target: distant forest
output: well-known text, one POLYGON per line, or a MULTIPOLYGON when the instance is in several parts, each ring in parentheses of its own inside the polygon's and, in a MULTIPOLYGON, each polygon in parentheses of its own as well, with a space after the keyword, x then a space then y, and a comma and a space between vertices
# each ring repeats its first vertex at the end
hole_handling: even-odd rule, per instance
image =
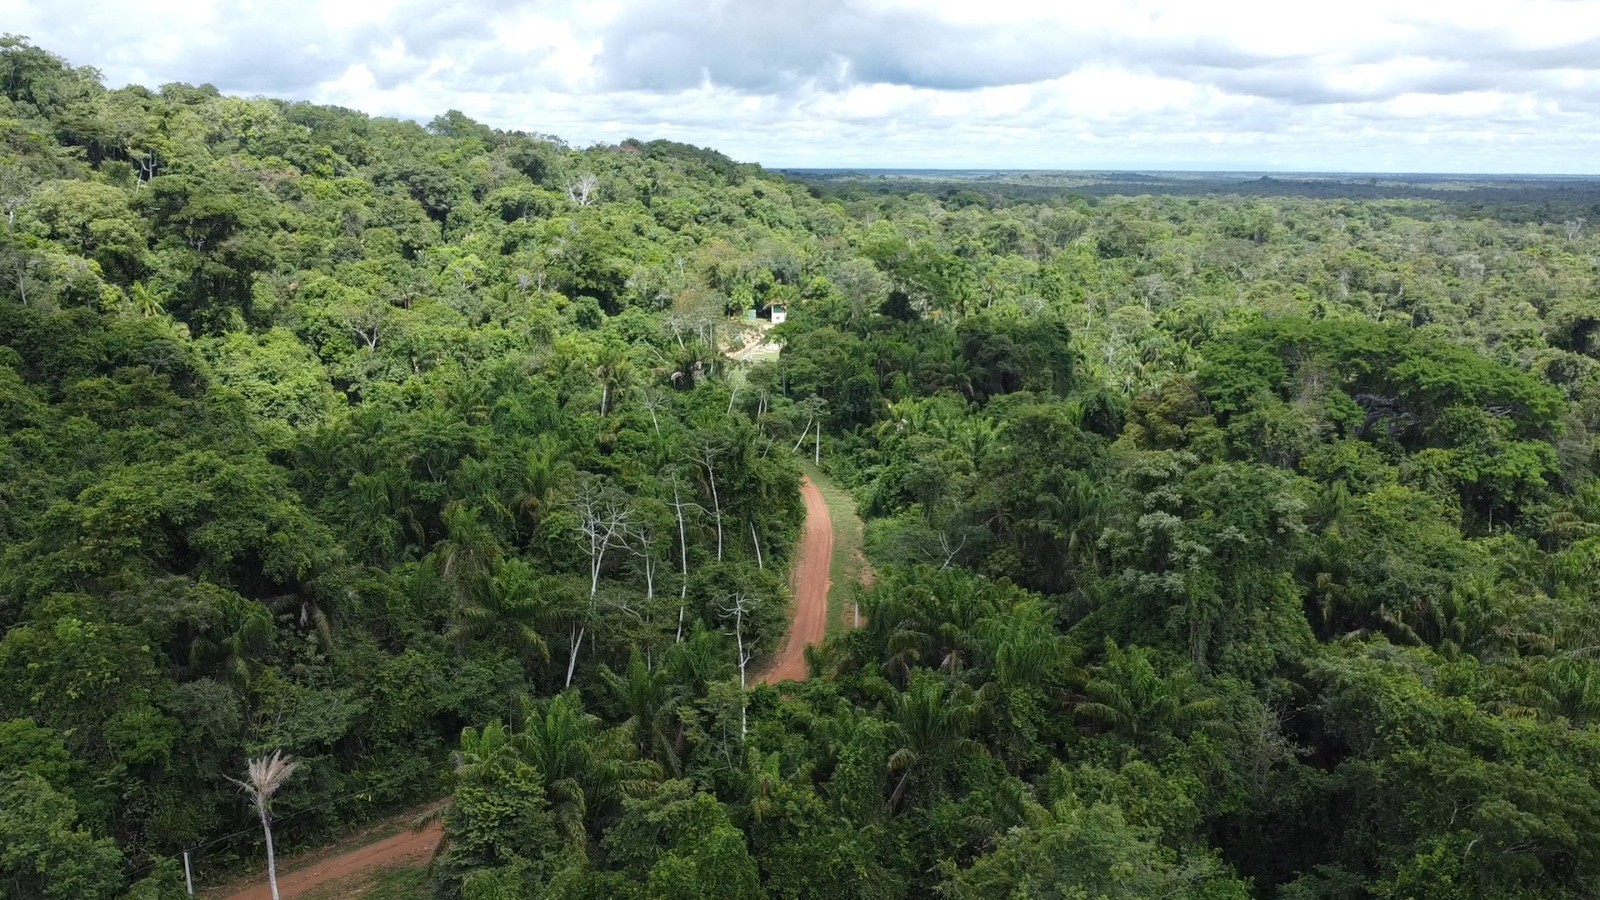
POLYGON ((1028 170, 933 170, 825 169, 776 169, 776 173, 811 184, 819 197, 843 197, 855 195, 923 193, 958 203, 980 203, 986 206, 1142 195, 1197 197, 1283 198, 1444 201, 1456 215, 1492 217, 1509 221, 1546 221, 1554 217, 1582 216, 1600 222, 1600 177, 1551 175, 1474 175, 1176 172, 1116 172, 1028 170))

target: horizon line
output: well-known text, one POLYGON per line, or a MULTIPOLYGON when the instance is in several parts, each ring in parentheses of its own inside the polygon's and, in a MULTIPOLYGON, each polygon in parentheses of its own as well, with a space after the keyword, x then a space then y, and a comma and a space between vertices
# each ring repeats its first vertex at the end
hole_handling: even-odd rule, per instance
POLYGON ((1044 167, 964 166, 824 165, 792 165, 756 163, 768 171, 809 172, 917 173, 922 172, 1017 174, 1087 174, 1206 175, 1245 175, 1386 178, 1409 177, 1488 178, 1550 178, 1584 180, 1600 180, 1600 172, 1511 171, 1402 170, 1376 171, 1326 169, 1212 168, 1154 167, 1127 168, 1111 167, 1060 168, 1044 167))

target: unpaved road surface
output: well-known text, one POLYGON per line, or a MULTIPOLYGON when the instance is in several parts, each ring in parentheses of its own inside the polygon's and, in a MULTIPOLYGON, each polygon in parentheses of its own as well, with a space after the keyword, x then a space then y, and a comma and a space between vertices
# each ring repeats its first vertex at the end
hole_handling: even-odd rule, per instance
POLYGON ((831 585, 829 570, 833 553, 834 535, 828 508, 819 489, 808 477, 801 480, 801 492, 806 511, 804 529, 792 569, 792 591, 795 607, 789 631, 782 649, 760 679, 764 683, 804 680, 807 676, 804 648, 808 645, 822 643, 826 633, 828 596, 831 585))
MULTIPOLYGON (((434 853, 442 836, 442 825, 435 821, 422 831, 407 831, 343 854, 324 859, 287 873, 280 873, 278 881, 282 900, 288 900, 320 886, 358 874, 392 866, 408 861, 429 858, 434 853)), ((257 885, 222 896, 230 900, 272 900, 266 875, 262 872, 257 885)))

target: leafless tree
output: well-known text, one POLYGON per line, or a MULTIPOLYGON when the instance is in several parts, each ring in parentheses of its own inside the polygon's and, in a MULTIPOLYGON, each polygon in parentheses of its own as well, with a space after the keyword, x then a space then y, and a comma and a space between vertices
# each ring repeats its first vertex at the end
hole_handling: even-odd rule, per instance
POLYGON ((949 534, 941 530, 939 534, 940 547, 945 554, 944 560, 940 567, 941 570, 948 568, 964 547, 967 540, 966 534, 962 535, 959 543, 952 546, 949 534))
POLYGON ((274 841, 272 833, 270 808, 272 798, 282 785, 296 770, 298 763, 280 751, 275 751, 269 756, 250 759, 247 765, 247 776, 245 780, 229 779, 240 786, 256 807, 265 835, 270 889, 274 900, 278 900, 279 892, 276 877, 274 841))
POLYGON ((743 641, 743 620, 754 608, 757 602, 741 593, 730 599, 720 609, 724 616, 733 618, 737 650, 741 692, 740 704, 741 720, 741 736, 747 736, 748 732, 746 709, 747 674, 748 664, 754 657, 754 650, 743 641))
POLYGON ((34 276, 43 261, 39 258, 20 250, 16 250, 7 255, 0 263, 0 278, 15 291, 21 304, 26 307, 29 303, 29 286, 38 286, 38 279, 34 276))
POLYGON ((657 391, 647 388, 642 391, 640 405, 649 412, 656 437, 661 438, 661 430, 658 415, 659 410, 665 408, 667 404, 663 396, 657 391))
POLYGON ((686 508, 703 509, 696 504, 684 501, 681 496, 679 474, 673 471, 669 476, 673 490, 673 506, 675 511, 680 542, 681 584, 680 582, 680 604, 676 637, 675 641, 681 643, 685 614, 687 589, 689 570, 686 546, 686 530, 684 512, 686 508))
POLYGON ((351 308, 347 314, 347 323, 357 337, 368 349, 369 353, 374 353, 379 342, 383 328, 388 319, 388 310, 385 305, 373 300, 361 306, 351 308))
POLYGON ((591 478, 580 489, 574 503, 579 518, 580 532, 589 552, 591 575, 591 590, 585 615, 572 625, 571 646, 565 684, 570 687, 583 639, 595 606, 599 577, 603 567, 605 554, 609 549, 624 545, 630 520, 630 513, 625 500, 618 491, 591 478))
POLYGON ((31 193, 28 175, 20 168, 15 166, 6 166, 0 174, 0 211, 4 211, 8 231, 14 231, 16 215, 26 203, 31 193))
POLYGON ((641 521, 624 525, 622 535, 623 541, 628 550, 641 560, 646 578, 646 601, 654 598, 655 548, 658 538, 650 522, 641 521))
POLYGON ((585 207, 592 205, 598 185, 598 178, 593 173, 584 173, 569 184, 567 191, 569 199, 580 207, 585 207))
POLYGON ((820 464, 820 444, 821 418, 826 410, 827 402, 824 398, 814 395, 803 400, 796 406, 808 416, 807 424, 794 448, 796 452, 814 423, 816 430, 814 456, 814 464, 820 464))
POLYGON ((722 454, 725 448, 709 437, 705 437, 694 447, 695 455, 690 461, 704 468, 707 474, 709 489, 713 502, 713 517, 716 525, 717 541, 716 557, 719 562, 723 560, 723 543, 722 513, 716 482, 715 464, 716 458, 722 454))

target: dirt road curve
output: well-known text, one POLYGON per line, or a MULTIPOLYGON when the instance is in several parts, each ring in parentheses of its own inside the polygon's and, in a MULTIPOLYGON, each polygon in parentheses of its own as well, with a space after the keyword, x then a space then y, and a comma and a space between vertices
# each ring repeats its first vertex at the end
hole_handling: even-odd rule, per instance
POLYGON ((795 606, 793 619, 783 647, 760 680, 766 683, 805 679, 807 675, 804 647, 823 642, 826 630, 828 596, 831 585, 829 573, 833 550, 834 536, 828 508, 819 489, 809 478, 802 478, 801 491, 806 511, 804 530, 792 570, 792 590, 795 606))
MULTIPOLYGON (((434 853, 442 835, 442 826, 436 822, 420 832, 408 831, 346 853, 325 859, 279 876, 280 896, 287 900, 310 890, 353 875, 396 865, 407 860, 428 858, 434 853)), ((271 900, 270 888, 263 873, 257 886, 228 895, 228 900, 271 900)))

